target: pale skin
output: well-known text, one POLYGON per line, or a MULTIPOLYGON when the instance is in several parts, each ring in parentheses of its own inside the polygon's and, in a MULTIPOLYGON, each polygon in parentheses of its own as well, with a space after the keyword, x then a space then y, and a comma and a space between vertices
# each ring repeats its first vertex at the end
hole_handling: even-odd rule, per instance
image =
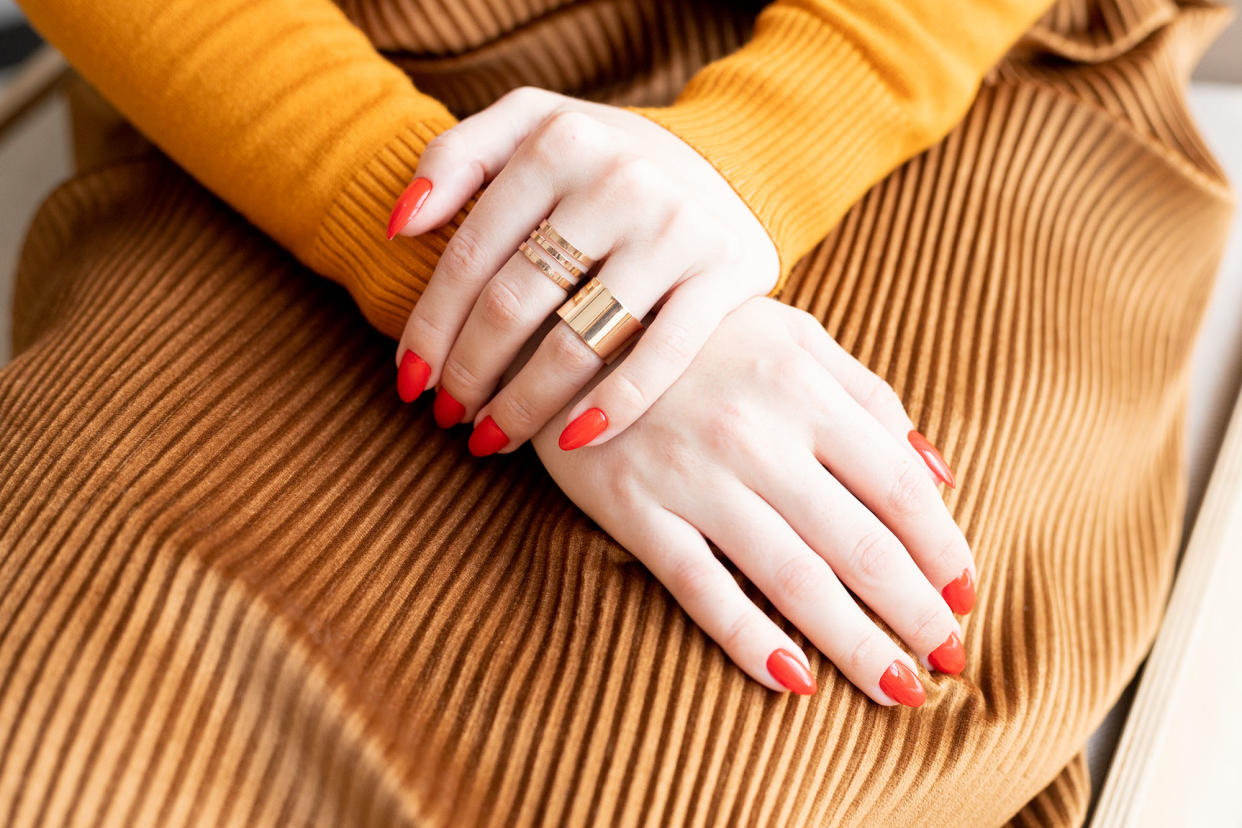
POLYGON ((962 630, 940 590, 975 564, 969 546, 939 495, 934 476, 907 438, 913 424, 892 389, 839 346, 814 317, 765 297, 777 277, 776 251, 760 223, 714 168, 680 139, 638 114, 536 90, 519 90, 452 129, 429 147, 416 173, 435 183, 425 205, 400 232, 416 235, 446 223, 485 180, 491 182, 445 251, 400 340, 396 358, 413 349, 430 367, 428 386, 440 384, 465 406, 464 423, 494 417, 514 449, 528 439, 564 493, 656 575, 696 623, 752 678, 777 692, 792 689, 770 670, 772 652, 781 649, 806 666, 806 654, 739 587, 707 544, 713 542, 850 681, 880 705, 897 704, 879 682, 895 663, 916 674, 916 661, 866 615, 853 595, 872 609, 926 668, 929 654, 962 630), (600 260, 596 274, 636 316, 657 310, 631 350, 607 367, 554 312, 567 294, 514 250, 544 217, 580 250, 600 260), (557 441, 566 424, 593 406, 607 412, 607 428, 584 447, 564 451, 557 441))
POLYGON ((689 614, 747 674, 774 690, 786 689, 769 674, 765 662, 774 649, 786 649, 806 664, 806 656, 771 618, 748 598, 707 545, 710 540, 852 682, 879 704, 895 703, 879 686, 879 678, 895 660, 917 673, 913 658, 864 613, 846 586, 886 623, 925 668, 928 654, 961 627, 938 590, 965 569, 975 573, 971 551, 924 466, 905 441, 911 422, 893 390, 836 343, 813 316, 769 298, 755 297, 727 315, 685 372, 633 427, 606 444, 568 452, 559 449, 555 421, 536 434, 531 442, 548 471, 571 499, 657 576, 689 614))
POLYGON ((440 385, 465 407, 463 421, 477 423, 490 414, 510 440, 501 451, 512 451, 539 429, 597 374, 604 362, 564 325, 553 328, 525 369, 497 392, 498 380, 528 339, 568 295, 516 250, 544 217, 580 251, 602 262, 594 272, 635 317, 642 318, 660 301, 664 305, 617 370, 570 411, 564 422, 593 406, 607 413, 608 427, 590 443, 600 445, 626 429, 679 376, 725 314, 749 297, 769 293, 778 277, 778 255, 764 228, 716 170, 694 149, 652 121, 621 108, 587 102, 538 89, 519 88, 434 139, 421 157, 416 174, 435 185, 420 210, 398 233, 415 236, 449 221, 484 182, 491 182, 448 245, 406 325, 395 357, 412 350, 432 367, 427 386, 440 385))

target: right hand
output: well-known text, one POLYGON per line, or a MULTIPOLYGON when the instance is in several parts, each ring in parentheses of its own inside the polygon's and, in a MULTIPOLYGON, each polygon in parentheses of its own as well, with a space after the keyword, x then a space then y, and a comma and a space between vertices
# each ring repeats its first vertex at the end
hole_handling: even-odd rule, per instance
POLYGON ((532 443, 546 467, 568 496, 666 585, 678 602, 745 672, 773 690, 815 691, 805 654, 744 592, 707 545, 710 539, 849 680, 879 704, 921 705, 925 695, 914 660, 861 609, 850 592, 868 605, 927 666, 959 673, 965 660, 954 610, 968 611, 973 600, 974 562, 968 544, 941 499, 931 471, 908 438, 913 426, 893 390, 838 345, 812 315, 760 296, 729 313, 685 372, 632 427, 607 443, 570 452, 558 448, 559 419, 536 435, 532 443))

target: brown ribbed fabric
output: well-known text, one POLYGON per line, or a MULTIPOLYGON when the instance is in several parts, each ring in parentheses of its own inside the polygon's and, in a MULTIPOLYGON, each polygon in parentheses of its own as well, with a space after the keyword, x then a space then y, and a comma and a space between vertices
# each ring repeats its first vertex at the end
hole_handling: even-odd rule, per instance
MULTIPOLYGON (((344 291, 308 271, 158 155, 90 170, 58 190, 36 216, 20 263, 14 324, 15 360, 0 373, 0 825, 144 825, 1052 825, 1081 823, 1089 794, 1081 747, 1138 666, 1159 623, 1181 527, 1184 411, 1190 351, 1229 223, 1231 196, 1186 113, 1181 91, 1197 54, 1223 20, 1219 9, 1151 0, 1064 0, 991 75, 965 119, 944 141, 881 181, 792 273, 783 298, 818 315, 837 340, 895 386, 919 428, 946 453, 961 484, 946 497, 979 558, 979 603, 964 623, 968 662, 962 676, 924 675, 929 701, 919 710, 874 706, 808 648, 821 690, 811 698, 774 694, 744 677, 686 617, 652 577, 561 495, 530 450, 478 460, 466 453, 464 433, 435 428, 427 400, 403 408, 393 390, 391 343, 369 328, 344 291)), ((541 50, 570 8, 515 20, 500 16, 507 3, 463 3, 497 12, 491 33, 457 27, 447 4, 434 26, 487 44, 449 58, 438 93, 460 112, 485 102, 497 60, 472 63, 473 56, 541 50)), ((669 29, 673 15, 647 19, 615 63, 656 41, 687 66, 651 68, 650 89, 673 90, 668 72, 685 71, 736 40, 696 41, 694 31, 736 32, 731 22, 669 29)), ((391 49, 417 29, 413 0, 392 0, 361 22, 389 32, 391 49)), ((569 64, 548 77, 587 95, 589 82, 569 64)), ((614 77, 602 98, 645 94, 614 77)))

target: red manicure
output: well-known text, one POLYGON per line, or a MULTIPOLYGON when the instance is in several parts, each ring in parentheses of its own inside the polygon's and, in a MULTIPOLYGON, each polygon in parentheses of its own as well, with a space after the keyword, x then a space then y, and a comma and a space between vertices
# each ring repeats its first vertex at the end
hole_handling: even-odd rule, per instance
POLYGON ((433 405, 433 413, 436 424, 442 428, 449 428, 460 423, 465 412, 465 407, 441 387, 437 390, 433 405))
POLYGON ((608 422, 606 414, 600 408, 591 408, 578 416, 566 426, 559 438, 558 445, 563 450, 569 451, 586 445, 606 429, 608 422))
POLYGON ((919 707, 924 703, 926 696, 924 688, 915 674, 901 661, 894 661, 879 680, 880 689, 891 698, 901 704, 912 707, 919 707))
POLYGON ((414 179, 401 194, 396 202, 388 223, 387 232, 388 239, 392 240, 409 222, 421 208, 432 189, 432 184, 428 179, 420 177, 414 179))
POLYGON ((958 614, 965 614, 970 612, 975 602, 975 587, 969 570, 964 570, 960 576, 947 584, 942 590, 942 595, 951 610, 958 614))
POLYGON ((794 693, 805 695, 810 695, 816 692, 817 688, 814 678, 807 668, 791 653, 783 649, 778 649, 773 651, 767 660, 766 665, 769 672, 779 683, 794 693))
POLYGON ((489 415, 479 422, 471 434, 468 443, 468 450, 475 456, 481 457, 492 454, 504 447, 510 440, 489 415))
POLYGON ((411 402, 424 391, 431 372, 430 366, 412 351, 408 350, 403 355, 398 369, 397 382, 397 388, 400 398, 407 403, 411 402))
POLYGON ((940 452, 928 441, 926 437, 916 430, 911 430, 908 435, 909 441, 922 457, 930 469, 940 480, 951 488, 956 488, 955 477, 940 452))
POLYGON ((965 665, 965 653, 962 643, 956 633, 952 633, 947 640, 928 655, 928 660, 935 670, 949 674, 956 674, 961 672, 965 665))

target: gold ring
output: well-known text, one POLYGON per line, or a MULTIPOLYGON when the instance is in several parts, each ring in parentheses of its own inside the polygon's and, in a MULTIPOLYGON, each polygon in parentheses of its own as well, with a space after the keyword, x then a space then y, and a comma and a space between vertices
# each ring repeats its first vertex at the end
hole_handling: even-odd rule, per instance
POLYGON ((571 292, 577 282, 567 278, 558 271, 549 263, 541 257, 524 240, 519 246, 519 251, 546 276, 563 289, 571 292))
POLYGON ((598 278, 593 278, 558 308, 557 313, 606 363, 610 363, 643 327, 641 320, 635 317, 618 301, 598 278))
POLYGON ((535 232, 544 236, 552 242, 564 249, 569 255, 579 263, 584 271, 590 269, 595 263, 595 259, 585 254, 566 240, 563 236, 552 227, 547 219, 543 219, 535 232))
POLYGON ((532 231, 528 238, 536 244, 555 261, 560 265, 573 277, 581 276, 585 269, 578 266, 578 261, 567 256, 537 231, 532 231))

